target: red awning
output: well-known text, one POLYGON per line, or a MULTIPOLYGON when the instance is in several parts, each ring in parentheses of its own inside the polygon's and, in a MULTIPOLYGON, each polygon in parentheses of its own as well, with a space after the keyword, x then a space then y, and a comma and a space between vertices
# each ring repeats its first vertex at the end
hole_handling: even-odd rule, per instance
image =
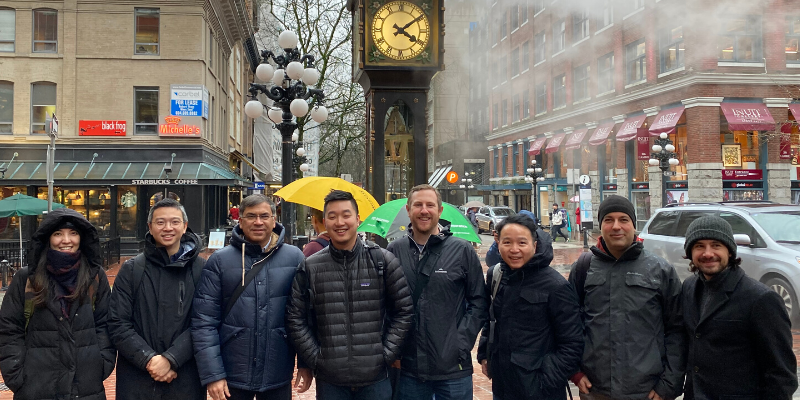
POLYGON ((538 155, 540 152, 542 147, 546 140, 546 136, 541 136, 543 137, 538 138, 531 144, 529 149, 528 152, 529 155, 534 156, 538 155))
POLYGON ((588 128, 584 128, 576 130, 572 133, 566 143, 565 148, 567 150, 573 150, 579 148, 585 136, 588 131, 588 128))
POLYGON ((721 103, 722 110, 728 122, 729 130, 733 131, 740 130, 773 130, 775 127, 775 122, 766 105, 759 103, 721 103))
POLYGON ((545 153, 549 154, 558 151, 559 148, 566 134, 567 133, 561 133, 554 135, 549 142, 545 150, 545 153))
POLYGON ((638 130, 642 125, 647 116, 644 114, 637 116, 628 118, 623 122, 622 126, 617 133, 616 138, 617 141, 628 141, 633 139, 637 137, 638 130))
POLYGON ((681 106, 663 110, 658 114, 649 129, 651 136, 658 136, 662 133, 670 134, 674 132, 676 124, 680 119, 685 110, 685 106, 681 106))
POLYGON ((800 121, 800 103, 791 103, 793 104, 789 104, 789 108, 793 115, 796 121, 800 121))
POLYGON ((599 125, 592 135, 589 140, 589 144, 595 146, 604 144, 613 128, 616 123, 612 121, 601 124, 600 127, 599 125))

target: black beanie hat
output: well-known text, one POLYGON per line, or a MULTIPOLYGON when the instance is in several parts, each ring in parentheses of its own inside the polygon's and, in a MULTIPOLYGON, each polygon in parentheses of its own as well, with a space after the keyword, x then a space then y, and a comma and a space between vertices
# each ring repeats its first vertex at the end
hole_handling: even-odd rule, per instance
POLYGON ((692 247, 698 240, 716 240, 724 244, 728 249, 730 253, 730 260, 736 259, 737 255, 737 246, 734 239, 732 228, 728 222, 721 218, 716 216, 704 216, 693 221, 687 229, 684 248, 687 258, 691 260, 692 247))
POLYGON ((601 202, 598 211, 599 220, 601 224, 606 215, 613 212, 621 212, 630 216, 631 220, 635 223, 636 219, 634 206, 627 198, 616 195, 611 195, 601 202))

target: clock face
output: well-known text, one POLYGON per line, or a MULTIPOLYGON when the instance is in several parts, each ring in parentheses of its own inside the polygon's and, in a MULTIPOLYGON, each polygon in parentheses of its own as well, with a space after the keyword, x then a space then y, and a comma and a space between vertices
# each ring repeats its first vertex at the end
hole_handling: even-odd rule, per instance
POLYGON ((397 60, 407 60, 417 56, 425 49, 430 38, 430 25, 429 20, 422 9, 418 6, 406 1, 394 1, 384 4, 374 15, 372 26, 372 38, 379 51, 388 57, 397 60))

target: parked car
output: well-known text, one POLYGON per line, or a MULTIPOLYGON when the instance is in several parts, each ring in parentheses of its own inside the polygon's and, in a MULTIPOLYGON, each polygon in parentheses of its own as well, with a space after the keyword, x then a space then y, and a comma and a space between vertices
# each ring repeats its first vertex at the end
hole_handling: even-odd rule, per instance
POLYGON ((689 260, 684 258, 685 252, 683 248, 686 230, 691 222, 697 218, 708 215, 717 215, 729 222, 733 229, 735 240, 738 246, 737 253, 742 260, 741 266, 747 275, 767 285, 781 296, 791 319, 795 324, 800 323, 800 303, 798 303, 797 291, 800 286, 800 206, 784 205, 765 201, 763 202, 733 202, 694 204, 690 203, 670 205, 655 212, 645 226, 639 236, 645 248, 669 261, 676 269, 682 280, 689 276, 689 260))
POLYGON ((478 224, 478 230, 480 234, 482 231, 492 232, 497 224, 508 216, 514 215, 517 213, 512 209, 505 206, 495 207, 488 206, 480 208, 476 215, 476 217, 478 224))

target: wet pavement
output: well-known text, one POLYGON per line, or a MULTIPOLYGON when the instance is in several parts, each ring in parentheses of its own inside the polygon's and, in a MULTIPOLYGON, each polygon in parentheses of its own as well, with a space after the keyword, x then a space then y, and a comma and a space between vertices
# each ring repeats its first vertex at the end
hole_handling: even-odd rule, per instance
MULTIPOLYGON (((566 277, 570 267, 584 251, 583 241, 571 241, 567 243, 560 241, 554 244, 554 258, 552 266, 566 277)), ((477 354, 475 348, 472 353, 474 369, 473 380, 473 399, 482 400, 492 400, 491 382, 480 371, 480 367, 476 358, 477 354)), ((485 255, 494 239, 488 235, 481 235, 482 242, 477 250, 481 261, 484 265, 484 272, 488 269, 484 261, 485 255)), ((104 383, 106 390, 107 398, 111 400, 115 399, 116 375, 115 371, 104 383)), ((294 391, 293 400, 316 400, 315 388, 314 383, 307 392, 301 394, 294 391)), ((794 342, 793 347, 795 355, 800 359, 800 329, 792 331, 794 342)), ((12 400, 12 394, 5 386, 0 377, 0 400, 12 400)), ((121 264, 114 264, 107 272, 109 281, 112 285, 121 264)), ((577 388, 570 384, 571 391, 576 399, 578 395, 577 388)), ((793 396, 793 400, 800 400, 800 390, 793 396)), ((211 254, 210 250, 200 254, 206 258, 211 254)), ((6 292, 0 290, 0 302, 6 292)), ((594 243, 594 239, 589 239, 590 245, 594 243)), ((121 259, 122 263, 128 258, 121 259)))

